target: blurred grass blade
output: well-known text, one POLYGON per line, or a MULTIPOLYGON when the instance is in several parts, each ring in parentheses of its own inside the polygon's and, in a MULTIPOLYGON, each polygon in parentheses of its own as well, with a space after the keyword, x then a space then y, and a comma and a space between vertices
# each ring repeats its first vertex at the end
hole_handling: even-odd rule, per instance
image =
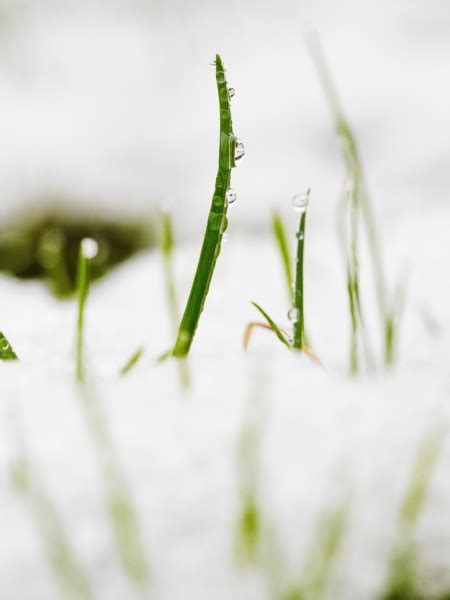
POLYGON ((14 350, 5 335, 0 330, 0 360, 17 360, 18 358, 14 350))
POLYGON ((224 69, 221 58, 217 54, 215 63, 220 115, 220 132, 219 163, 214 193, 197 268, 188 300, 179 328, 178 334, 173 351, 174 357, 185 357, 189 352, 206 298, 218 256, 220 252, 222 236, 227 226, 227 199, 226 195, 230 184, 231 170, 236 164, 236 160, 243 155, 243 147, 233 134, 229 93, 224 69))
POLYGON ((261 314, 267 322, 276 335, 279 340, 286 346, 291 350, 291 343, 276 324, 264 310, 256 302, 252 301, 251 303, 261 314))
POLYGON ((396 600, 400 598, 418 598, 415 564, 416 556, 413 535, 415 527, 424 507, 433 474, 448 432, 448 427, 442 427, 426 434, 421 442, 411 476, 409 480, 399 514, 399 533, 397 542, 393 550, 387 579, 384 588, 384 592, 380 595, 380 600, 396 600))
MULTIPOLYGON (((179 318, 179 312, 173 265, 173 253, 175 245, 175 238, 171 214, 167 211, 163 211, 160 216, 160 246, 163 259, 163 266, 167 301, 170 319, 174 335, 177 333, 177 329, 179 318)), ((182 390, 187 391, 190 386, 191 377, 186 358, 180 361, 178 367, 179 379, 182 390)))
POLYGON ((31 512, 48 561, 61 590, 62 597, 71 600, 89 600, 93 598, 89 581, 73 548, 60 517, 56 509, 39 479, 36 467, 31 464, 23 448, 19 455, 12 461, 11 470, 12 483, 17 493, 21 495, 27 502, 31 512))
MULTIPOLYGON (((346 187, 350 187, 352 220, 357 220, 357 213, 362 213, 368 241, 374 276, 379 311, 384 330, 384 335, 387 335, 388 304, 386 296, 386 280, 379 241, 371 202, 367 189, 358 148, 352 130, 344 115, 335 86, 329 71, 319 39, 317 34, 309 34, 305 38, 334 121, 336 132, 341 142, 342 153, 346 168, 346 187)), ((362 329, 362 320, 357 315, 362 313, 358 276, 357 252, 356 245, 356 225, 351 224, 352 233, 350 266, 347 265, 349 275, 347 285, 349 291, 352 316, 351 369, 352 373, 358 370, 357 349, 357 329, 362 329)), ((361 332, 363 343, 367 344, 367 337, 361 332)), ((370 351, 366 348, 366 354, 371 355, 370 351)))
POLYGON ((274 210, 272 213, 272 231, 278 247, 286 283, 287 292, 290 304, 293 304, 294 299, 292 263, 292 259, 285 227, 279 211, 274 210))
POLYGON ((145 347, 141 346, 133 353, 122 367, 120 370, 120 375, 123 376, 127 374, 138 362, 142 356, 144 352, 144 348, 145 347))
POLYGON ((304 568, 304 573, 301 579, 297 597, 302 599, 315 600, 320 600, 325 597, 332 573, 333 568, 341 548, 347 525, 349 508, 347 501, 324 516, 319 525, 314 541, 304 568))
POLYGON ((84 416, 96 450, 100 474, 102 478, 105 491, 105 502, 120 561, 124 572, 132 583, 140 588, 146 587, 150 576, 150 571, 141 537, 141 532, 137 515, 124 473, 123 473, 106 417, 103 412, 101 403, 91 388, 84 383, 78 387, 84 411, 84 416))

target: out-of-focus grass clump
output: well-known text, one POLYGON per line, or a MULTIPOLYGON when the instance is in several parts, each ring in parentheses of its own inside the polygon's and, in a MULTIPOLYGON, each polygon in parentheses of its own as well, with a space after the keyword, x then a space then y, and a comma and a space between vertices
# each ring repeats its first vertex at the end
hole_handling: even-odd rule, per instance
POLYGON ((61 298, 68 297, 75 293, 78 252, 81 240, 85 238, 92 238, 97 242, 99 250, 91 266, 91 280, 97 279, 105 275, 111 268, 153 244, 154 238, 150 224, 144 220, 128 220, 86 215, 77 215, 48 210, 40 214, 22 218, 8 224, 0 232, 0 270, 24 279, 41 279, 47 282, 54 294, 61 298))

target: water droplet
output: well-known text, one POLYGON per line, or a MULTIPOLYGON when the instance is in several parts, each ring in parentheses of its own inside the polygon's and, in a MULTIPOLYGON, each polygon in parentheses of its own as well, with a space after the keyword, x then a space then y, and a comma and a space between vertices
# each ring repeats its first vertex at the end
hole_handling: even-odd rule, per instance
POLYGON ((300 231, 299 230, 296 234, 297 239, 300 240, 304 240, 304 233, 300 231))
POLYGON ((305 212, 308 205, 309 199, 310 191, 309 188, 306 192, 299 194, 295 194, 292 199, 292 208, 298 212, 305 212))
POLYGON ((227 189, 226 196, 226 197, 228 204, 232 204, 236 201, 237 197, 237 195, 235 191, 231 187, 227 189))
POLYGON ((229 119, 229 111, 226 109, 222 109, 221 111, 221 115, 222 119, 227 120, 229 119))
POLYGON ((237 137, 235 140, 234 161, 236 165, 241 161, 245 154, 245 149, 243 144, 237 137))
POLYGON ((292 322, 297 322, 299 318, 299 310, 296 308, 294 307, 289 310, 287 315, 289 320, 292 322))
POLYGON ((224 71, 217 71, 216 74, 216 78, 218 83, 224 83, 225 81, 225 75, 224 71))
POLYGON ((89 238, 84 238, 81 243, 81 248, 83 256, 88 259, 92 259, 96 257, 98 252, 98 244, 95 239, 89 238))
POLYGON ((222 243, 227 243, 229 240, 229 235, 228 233, 224 233, 222 236, 222 243))
POLYGON ((234 88, 233 87, 229 87, 231 88, 228 88, 228 94, 230 98, 233 98, 235 96, 236 92, 234 88))
POLYGON ((6 338, 0 338, 0 352, 4 352, 10 349, 10 345, 6 338))

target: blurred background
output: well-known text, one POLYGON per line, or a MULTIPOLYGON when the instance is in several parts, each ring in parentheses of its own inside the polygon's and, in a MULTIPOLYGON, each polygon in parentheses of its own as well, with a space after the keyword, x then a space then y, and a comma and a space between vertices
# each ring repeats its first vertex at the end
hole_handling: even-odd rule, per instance
POLYGON ((332 212, 342 184, 343 168, 328 109, 303 39, 304 32, 317 29, 346 113, 357 134, 377 212, 386 217, 385 227, 389 227, 391 215, 433 208, 445 202, 450 184, 448 127, 450 24, 450 4, 444 0, 327 1, 323 0, 239 1, 220 2, 208 0, 51 1, 1 0, 0 5, 0 214, 4 225, 11 214, 38 211, 45 205, 68 207, 82 214, 150 216, 158 205, 173 206, 180 236, 188 236, 203 227, 215 177, 218 143, 218 111, 213 69, 208 65, 216 52, 222 54, 230 83, 236 90, 233 106, 235 131, 246 146, 246 162, 232 174, 239 201, 232 217, 233 226, 260 231, 268 222, 270 206, 287 206, 293 193, 312 187, 316 227, 332 212))

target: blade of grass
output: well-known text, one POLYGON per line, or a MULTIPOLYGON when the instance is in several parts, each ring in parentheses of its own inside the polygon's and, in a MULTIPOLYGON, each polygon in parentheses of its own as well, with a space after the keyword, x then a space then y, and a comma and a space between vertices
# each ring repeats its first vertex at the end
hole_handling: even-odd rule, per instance
MULTIPOLYGON (((167 301, 172 329, 176 335, 179 318, 178 302, 175 281, 173 263, 173 254, 175 243, 175 238, 171 214, 166 211, 162 211, 160 217, 160 246, 163 259, 163 264, 166 294, 167 301)), ((186 359, 179 361, 179 379, 182 390, 187 391, 190 386, 190 373, 186 359)))
POLYGON ((80 244, 78 260, 77 281, 78 303, 78 309, 76 335, 76 378, 79 382, 83 381, 85 377, 84 356, 84 334, 85 306, 89 292, 90 276, 89 278, 90 262, 96 255, 98 251, 98 246, 96 241, 89 238, 84 238, 80 244))
MULTIPOLYGON (((386 324, 389 316, 388 309, 386 279, 376 224, 371 201, 368 192, 358 148, 351 128, 344 115, 336 89, 326 62, 322 47, 317 34, 309 34, 306 38, 307 45, 315 67, 333 118, 336 132, 341 142, 342 153, 347 173, 347 181, 350 185, 353 199, 352 208, 354 212, 361 210, 367 236, 375 282, 378 305, 385 336, 388 334, 386 324)), ((350 301, 353 305, 352 324, 352 350, 351 369, 353 373, 358 367, 355 363, 354 356, 356 343, 354 338, 355 334, 353 324, 358 312, 361 316, 362 311, 359 290, 357 271, 352 267, 352 273, 348 280, 348 288, 353 297, 350 301)), ((363 342, 366 346, 367 357, 371 355, 368 345, 367 337, 362 332, 363 342)), ((358 321, 361 328, 362 320, 359 316, 358 321)))
POLYGON ((15 352, 10 343, 1 330, 0 333, 0 360, 19 360, 15 352))
POLYGON ((421 598, 416 592, 415 563, 415 552, 413 538, 414 529, 425 504, 432 476, 448 432, 446 426, 427 433, 424 437, 418 450, 416 460, 406 490, 399 514, 399 536, 392 554, 388 575, 384 590, 380 600, 395 600, 399 598, 421 598))
POLYGON ((308 188, 303 208, 301 213, 297 235, 296 275, 295 280, 294 303, 293 303, 295 314, 293 326, 293 342, 292 346, 297 350, 301 351, 304 344, 304 300, 303 277, 303 267, 305 226, 306 220, 307 205, 309 201, 310 190, 308 188))
POLYGON ((120 375, 123 376, 127 374, 138 362, 142 356, 144 352, 144 348, 141 346, 133 353, 122 367, 120 370, 120 375))
POLYGON ((82 381, 78 388, 86 421, 98 458, 99 470, 103 480, 105 491, 105 503, 113 534, 116 547, 122 568, 130 581, 141 589, 147 586, 151 574, 142 541, 138 518, 125 476, 122 470, 110 430, 100 402, 92 388, 82 381))
POLYGON ((291 343, 282 332, 276 324, 264 310, 256 302, 252 301, 251 303, 261 314, 267 322, 276 335, 279 340, 287 347, 291 350, 291 343))
POLYGON ((319 600, 325 596, 332 572, 335 563, 342 545, 347 526, 349 507, 347 501, 323 516, 320 523, 307 558, 299 585, 294 588, 289 598, 301 600, 319 600))
POLYGON ((179 328, 178 334, 173 351, 173 357, 185 357, 189 352, 206 298, 218 256, 220 252, 222 236, 226 228, 227 199, 226 194, 230 184, 231 170, 236 164, 236 160, 243 155, 243 148, 233 133, 229 94, 223 65, 220 56, 216 55, 215 63, 220 115, 220 131, 219 162, 214 193, 200 255, 190 294, 179 328))
POLYGON ((280 214, 279 211, 273 210, 272 215, 272 231, 278 247, 286 283, 287 292, 290 304, 294 303, 293 277, 292 266, 292 261, 290 249, 287 239, 286 229, 280 214))
POLYGON ((89 581, 70 541, 60 517, 55 507, 38 477, 36 466, 32 465, 23 447, 18 455, 11 463, 11 479, 15 490, 28 504, 33 517, 49 563, 61 589, 62 597, 74 600, 89 600, 93 598, 89 581))

